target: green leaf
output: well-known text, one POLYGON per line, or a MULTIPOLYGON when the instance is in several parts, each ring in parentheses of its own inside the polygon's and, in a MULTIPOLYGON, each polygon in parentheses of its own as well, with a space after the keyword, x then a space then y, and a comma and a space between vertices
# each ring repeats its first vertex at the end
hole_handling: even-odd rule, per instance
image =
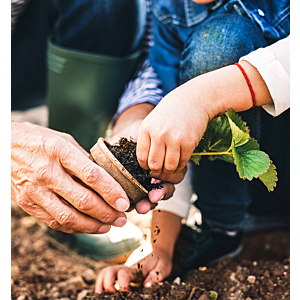
POLYGON ((191 162, 192 161, 197 165, 199 165, 199 163, 201 159, 201 155, 192 155, 190 158, 191 162))
POLYGON ((252 138, 250 138, 247 143, 246 143, 239 147, 239 151, 242 152, 250 150, 260 150, 260 147, 256 139, 252 138))
POLYGON ((231 144, 232 138, 231 130, 228 119, 225 115, 221 117, 217 117, 210 121, 204 134, 198 146, 194 152, 200 152, 199 149, 200 148, 205 152, 222 152, 227 151, 231 144))
POLYGON ((217 159, 225 161, 229 163, 234 163, 234 160, 232 155, 211 155, 208 157, 210 161, 213 161, 217 159))
POLYGON ((275 165, 271 162, 270 166, 266 173, 263 173, 265 174, 259 176, 259 178, 267 188, 269 192, 274 190, 274 189, 276 186, 276 182, 278 181, 276 168, 275 165))
POLYGON ((237 147, 242 145, 246 143, 247 143, 250 138, 249 134, 240 129, 230 118, 228 118, 232 133, 232 137, 234 141, 235 146, 237 147))
POLYGON ((269 157, 265 152, 258 150, 249 150, 243 151, 242 147, 237 148, 233 146, 233 151, 234 163, 236 164, 237 168, 240 178, 247 179, 251 181, 254 177, 256 178, 265 173, 268 169, 271 163, 269 157))
POLYGON ((232 109, 231 109, 226 112, 226 116, 230 118, 238 127, 240 129, 244 132, 245 132, 249 133, 249 129, 246 124, 238 114, 232 109))

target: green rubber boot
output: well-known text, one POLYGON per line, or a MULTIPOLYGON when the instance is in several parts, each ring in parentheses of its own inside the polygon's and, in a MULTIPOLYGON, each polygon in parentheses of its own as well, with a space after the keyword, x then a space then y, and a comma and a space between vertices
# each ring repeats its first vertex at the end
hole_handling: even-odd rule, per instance
POLYGON ((135 225, 129 221, 122 227, 116 227, 112 226, 109 232, 105 234, 74 234, 77 243, 77 247, 79 251, 79 254, 108 262, 115 263, 124 263, 131 253, 136 249, 142 245, 146 243, 143 232, 135 225))
POLYGON ((48 97, 49 119, 49 127, 53 129, 71 134, 83 148, 89 151, 100 136, 105 137, 108 126, 116 110, 119 98, 124 90, 125 85, 132 77, 135 69, 141 58, 141 53, 137 52, 128 56, 120 57, 106 56, 71 50, 55 45, 49 40, 47 61, 48 69, 48 97))

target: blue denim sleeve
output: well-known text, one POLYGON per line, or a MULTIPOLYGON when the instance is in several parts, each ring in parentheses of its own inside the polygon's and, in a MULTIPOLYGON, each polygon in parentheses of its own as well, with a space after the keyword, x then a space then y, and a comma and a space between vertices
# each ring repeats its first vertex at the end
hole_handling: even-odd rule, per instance
POLYGON ((150 62, 158 76, 162 81, 162 86, 164 95, 168 93, 179 85, 179 75, 181 55, 181 49, 183 49, 182 42, 177 38, 176 33, 176 27, 171 24, 163 24, 154 13, 153 16, 153 24, 154 44, 150 51, 150 62))

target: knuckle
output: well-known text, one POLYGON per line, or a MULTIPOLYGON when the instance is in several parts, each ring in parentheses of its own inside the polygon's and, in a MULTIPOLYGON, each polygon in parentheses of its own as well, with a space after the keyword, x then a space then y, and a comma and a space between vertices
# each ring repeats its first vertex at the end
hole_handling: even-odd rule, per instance
POLYGON ((71 134, 63 132, 61 133, 62 137, 71 142, 74 142, 76 140, 74 138, 71 134))
POLYGON ((52 220, 48 222, 47 223, 48 227, 52 228, 50 229, 58 230, 61 226, 56 220, 52 220))
POLYGON ((81 230, 81 231, 85 233, 92 234, 97 232, 99 228, 99 225, 96 224, 96 226, 93 221, 91 225, 86 225, 86 227, 81 230))
POLYGON ((107 211, 103 212, 102 211, 101 222, 106 223, 112 223, 114 222, 116 218, 111 210, 105 210, 107 211))
POLYGON ((83 211, 88 211, 92 208, 92 204, 91 197, 89 193, 82 193, 84 194, 80 194, 75 200, 74 198, 74 205, 78 210, 83 211))
POLYGON ((151 124, 146 117, 142 123, 141 123, 140 127, 139 132, 147 133, 151 131, 151 124))
POLYGON ((155 171, 159 171, 161 169, 161 165, 156 161, 154 160, 150 160, 148 164, 148 165, 150 169, 150 170, 155 171))
POLYGON ((65 146, 62 140, 60 139, 53 139, 48 147, 48 153, 50 158, 54 158, 61 157, 65 148, 65 146))
POLYGON ((31 208, 34 204, 34 203, 25 197, 20 197, 16 199, 17 204, 25 211, 27 211, 31 209, 31 208))
POLYGON ((177 167, 175 164, 169 163, 165 163, 164 166, 164 173, 170 174, 175 172, 175 171, 177 167))
POLYGON ((178 169, 180 169, 180 170, 184 168, 188 162, 188 159, 184 159, 180 160, 180 161, 178 165, 178 169))
POLYGON ((74 224, 74 220, 75 216, 74 216, 73 212, 69 211, 65 211, 63 212, 59 215, 58 220, 57 220, 59 224, 65 226, 70 227, 74 224))
POLYGON ((143 153, 139 152, 137 152, 137 158, 139 162, 140 163, 146 164, 145 163, 147 162, 147 158, 143 153))
POLYGON ((101 174, 97 168, 93 165, 89 164, 90 165, 86 165, 82 170, 82 176, 84 181, 89 184, 93 183, 97 181, 101 180, 101 174))
POLYGON ((37 181, 42 182, 49 182, 49 181, 51 178, 51 166, 48 164, 43 164, 39 166, 38 166, 35 172, 35 177, 37 181))

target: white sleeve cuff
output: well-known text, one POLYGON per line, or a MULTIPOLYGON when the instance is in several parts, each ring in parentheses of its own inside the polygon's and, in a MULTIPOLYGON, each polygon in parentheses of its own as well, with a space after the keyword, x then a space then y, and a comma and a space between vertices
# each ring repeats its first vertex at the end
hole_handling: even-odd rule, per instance
POLYGON ((288 37, 277 42, 272 45, 265 48, 260 48, 241 58, 239 61, 244 60, 248 61, 251 64, 258 70, 265 82, 269 90, 273 100, 273 104, 263 106, 264 109, 270 114, 274 116, 278 116, 290 107, 290 51, 290 38, 288 37))
POLYGON ((162 210, 167 211, 176 215, 182 218, 186 219, 188 216, 190 208, 190 203, 193 192, 191 182, 191 171, 188 167, 188 170, 184 178, 179 184, 175 185, 175 191, 173 195, 169 200, 161 201, 160 201, 155 209, 158 210, 162 210))

